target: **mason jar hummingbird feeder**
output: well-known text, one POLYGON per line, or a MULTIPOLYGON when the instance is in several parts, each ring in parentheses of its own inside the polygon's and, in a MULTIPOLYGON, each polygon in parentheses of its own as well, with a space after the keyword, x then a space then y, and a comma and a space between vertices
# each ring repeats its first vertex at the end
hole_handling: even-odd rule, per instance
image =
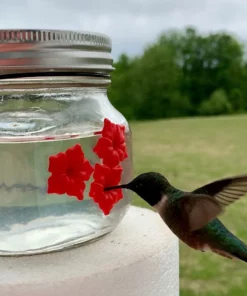
POLYGON ((110 74, 113 70, 110 39, 105 35, 87 32, 79 32, 48 30, 0 30, 0 214, 0 255, 22 255, 42 253, 65 249, 96 239, 112 231, 124 216, 131 200, 130 192, 119 190, 105 192, 103 188, 129 182, 132 178, 131 132, 128 123, 122 114, 115 109, 107 97, 107 88, 110 84, 110 74))

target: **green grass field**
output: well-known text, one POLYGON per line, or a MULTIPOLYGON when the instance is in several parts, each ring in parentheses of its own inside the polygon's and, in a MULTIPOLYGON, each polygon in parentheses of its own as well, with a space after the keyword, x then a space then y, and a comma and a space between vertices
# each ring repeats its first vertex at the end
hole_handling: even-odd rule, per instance
MULTIPOLYGON (((135 171, 135 175, 147 171, 153 170, 164 174, 173 185, 182 189, 191 190, 215 179, 238 174, 247 173, 247 116, 235 116, 233 117, 219 117, 166 120, 135 123, 131 123, 133 135, 133 156, 135 171)), ((211 253, 204 253, 195 251, 180 243, 180 280, 181 296, 190 296, 194 295, 207 296, 223 296, 227 295, 242 296, 247 295, 247 264, 237 261, 229 260, 211 253)), ((247 197, 230 206, 220 218, 231 231, 247 243, 247 197)), ((135 195, 133 203, 139 206, 147 206, 135 195)))

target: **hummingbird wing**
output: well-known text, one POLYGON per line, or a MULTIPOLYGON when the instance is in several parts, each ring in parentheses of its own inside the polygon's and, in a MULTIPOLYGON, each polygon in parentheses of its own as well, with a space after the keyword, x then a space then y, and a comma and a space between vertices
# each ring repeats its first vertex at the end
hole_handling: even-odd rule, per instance
POLYGON ((201 228, 213 220, 222 212, 222 208, 215 198, 204 194, 185 194, 178 202, 178 210, 176 215, 179 215, 181 220, 188 231, 194 231, 201 228))
POLYGON ((223 179, 218 180, 198 188, 191 193, 196 194, 204 194, 209 195, 213 197, 219 202, 222 207, 225 207, 231 204, 237 200, 238 200, 247 193, 247 175, 241 175, 239 176, 231 177, 223 179))

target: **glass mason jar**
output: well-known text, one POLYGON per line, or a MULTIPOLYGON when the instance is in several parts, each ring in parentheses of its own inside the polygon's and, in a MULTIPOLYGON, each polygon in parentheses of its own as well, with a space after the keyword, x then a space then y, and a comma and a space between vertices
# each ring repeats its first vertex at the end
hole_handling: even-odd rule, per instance
MULTIPOLYGON (((48 180, 52 173, 49 169, 51 155, 59 162, 53 163, 53 171, 62 170, 63 160, 58 161, 58 153, 65 155, 67 150, 79 144, 85 157, 93 168, 97 163, 102 164, 102 160, 93 150, 102 134, 105 119, 125 127, 125 138, 128 156, 121 163, 122 169, 121 182, 126 183, 132 179, 132 166, 131 133, 126 119, 110 103, 107 96, 107 88, 110 83, 110 74, 112 70, 111 41, 107 36, 94 33, 83 32, 36 30, 0 30, 0 205, 0 255, 22 255, 42 253, 65 249, 96 239, 112 231, 122 219, 131 201, 131 193, 123 190, 123 197, 113 207, 109 214, 104 214, 90 194, 90 185, 94 179, 93 174, 84 180, 86 186, 81 200, 65 189, 63 179, 58 182, 58 194, 54 193, 54 188, 48 193, 48 180)), ((77 158, 74 162, 75 167, 79 162, 77 158)), ((74 191, 73 185, 70 190, 74 191)))

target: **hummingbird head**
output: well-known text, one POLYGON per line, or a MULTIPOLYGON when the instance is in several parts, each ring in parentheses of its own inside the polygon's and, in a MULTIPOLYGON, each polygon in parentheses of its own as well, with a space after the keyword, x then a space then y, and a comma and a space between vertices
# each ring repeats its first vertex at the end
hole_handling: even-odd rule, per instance
POLYGON ((127 189, 131 190, 137 194, 150 205, 153 206, 160 202, 168 187, 171 186, 169 182, 167 180, 162 174, 154 172, 149 172, 141 174, 135 178, 129 183, 128 184, 124 184, 112 187, 108 187, 104 189, 106 191, 120 188, 127 189))

